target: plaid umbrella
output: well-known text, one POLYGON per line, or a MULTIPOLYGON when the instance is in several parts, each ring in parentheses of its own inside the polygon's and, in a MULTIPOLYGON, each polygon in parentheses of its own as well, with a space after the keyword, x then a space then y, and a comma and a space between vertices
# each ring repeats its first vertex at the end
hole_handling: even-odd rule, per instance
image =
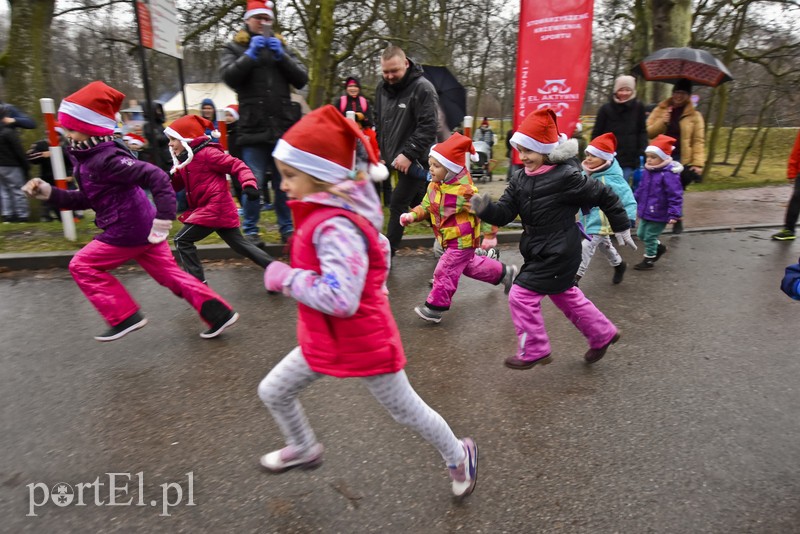
POLYGON ((685 47, 681 48, 666 48, 658 50, 643 60, 633 69, 633 73, 642 75, 645 80, 672 83, 676 83, 681 79, 687 79, 696 84, 714 87, 733 79, 732 75, 724 64, 706 51, 685 47))

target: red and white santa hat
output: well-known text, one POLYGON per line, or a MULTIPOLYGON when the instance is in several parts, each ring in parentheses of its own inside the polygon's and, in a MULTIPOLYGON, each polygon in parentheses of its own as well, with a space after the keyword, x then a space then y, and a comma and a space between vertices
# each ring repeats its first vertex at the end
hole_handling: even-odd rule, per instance
POLYGON ((663 160, 671 159, 671 155, 673 151, 676 140, 675 138, 662 134, 661 134, 650 141, 650 144, 645 148, 645 153, 653 153, 663 160))
POLYGON ((237 104, 233 104, 224 108, 223 111, 226 112, 230 113, 234 118, 234 120, 238 121, 240 117, 239 110, 239 105, 237 104))
POLYGON ((366 150, 369 163, 367 171, 371 181, 381 181, 386 179, 389 174, 385 166, 381 164, 371 144, 355 122, 347 119, 333 105, 326 105, 313 111, 289 128, 276 145, 272 154, 274 158, 315 178, 330 183, 338 183, 353 176, 354 157, 356 148, 356 141, 360 140, 366 150))
POLYGON ((466 161, 465 156, 469 152, 471 161, 478 161, 479 157, 470 138, 458 133, 453 133, 447 140, 432 147, 429 155, 434 158, 448 170, 457 174, 463 170, 466 161))
POLYGON ((170 151, 173 161, 173 167, 171 172, 184 167, 190 163, 193 158, 193 152, 188 143, 197 138, 210 135, 205 132, 211 132, 210 136, 214 138, 220 138, 220 131, 215 130, 212 122, 198 115, 186 115, 171 123, 168 127, 164 129, 164 133, 170 137, 179 140, 187 153, 187 159, 182 163, 178 161, 177 156, 170 147, 170 151))
POLYGON ((518 149, 522 147, 541 154, 548 154, 554 150, 560 143, 566 141, 567 137, 563 134, 559 134, 556 114, 550 108, 537 110, 531 113, 524 119, 510 139, 510 143, 514 148, 518 149))
POLYGON ((68 96, 61 103, 58 110, 58 120, 64 128, 93 136, 111 136, 116 125, 115 117, 126 95, 100 81, 94 81, 68 96))
POLYGON ((274 3, 269 0, 248 0, 246 6, 246 11, 244 15, 244 20, 246 20, 253 16, 261 14, 267 15, 274 20, 274 3))
POLYGON ((616 137, 613 133, 609 132, 601 135, 593 139, 589 144, 585 150, 585 152, 606 161, 612 161, 616 155, 617 141, 616 137))
POLYGON ((133 147, 139 148, 143 147, 146 143, 146 141, 143 137, 131 132, 129 132, 123 136, 123 140, 133 147))

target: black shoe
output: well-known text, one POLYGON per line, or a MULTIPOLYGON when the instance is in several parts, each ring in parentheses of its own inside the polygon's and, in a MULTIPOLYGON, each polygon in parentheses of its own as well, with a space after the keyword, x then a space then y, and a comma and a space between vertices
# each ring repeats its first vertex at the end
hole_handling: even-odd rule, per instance
POLYGON ((124 336, 128 333, 141 328, 147 324, 147 319, 145 318, 137 311, 117 325, 113 326, 100 336, 94 336, 94 339, 101 342, 106 342, 115 340, 124 336))
POLYGON ((200 313, 204 320, 212 326, 209 329, 201 333, 200 337, 207 339, 213 338, 218 336, 228 327, 234 324, 239 319, 239 314, 235 312, 216 299, 212 299, 203 303, 200 313))
POLYGON ((614 273, 612 281, 613 284, 620 284, 623 280, 624 274, 627 268, 627 263, 623 261, 618 265, 614 267, 614 273))
POLYGON ((620 339, 621 333, 618 331, 610 341, 605 345, 597 349, 590 349, 584 354, 584 359, 587 364, 591 364, 596 362, 603 358, 609 347, 620 339))
POLYGON ((672 234, 681 234, 683 231, 683 224, 682 220, 679 220, 673 224, 672 234))
POLYGON ((663 244, 659 243, 657 247, 656 255, 653 261, 658 261, 661 256, 667 251, 667 247, 663 244))
POLYGON ((634 265, 634 269, 639 270, 649 270, 653 269, 654 265, 654 258, 645 257, 641 263, 634 265))

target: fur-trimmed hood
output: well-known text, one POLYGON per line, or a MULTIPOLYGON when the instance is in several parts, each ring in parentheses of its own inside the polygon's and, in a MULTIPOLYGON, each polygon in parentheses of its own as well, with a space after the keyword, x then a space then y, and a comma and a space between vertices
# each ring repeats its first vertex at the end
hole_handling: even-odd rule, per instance
POLYGON ((577 139, 573 139, 571 138, 557 146, 548 156, 549 161, 554 164, 564 163, 572 158, 576 158, 578 156, 579 146, 577 139))

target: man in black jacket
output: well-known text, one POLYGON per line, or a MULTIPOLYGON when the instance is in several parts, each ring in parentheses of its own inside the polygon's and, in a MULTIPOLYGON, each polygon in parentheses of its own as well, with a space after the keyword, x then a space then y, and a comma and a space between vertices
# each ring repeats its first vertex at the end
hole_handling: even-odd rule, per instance
MULTIPOLYGON (((245 16, 245 27, 222 50, 220 71, 223 81, 237 92, 240 118, 238 122, 237 140, 242 152, 242 158, 257 178, 260 190, 263 186, 266 173, 271 175, 275 198, 274 206, 282 239, 285 243, 293 232, 291 214, 286 203, 286 195, 280 189, 280 175, 276 169, 272 154, 275 144, 285 131, 301 117, 300 105, 291 100, 290 84, 299 90, 308 82, 308 74, 300 61, 286 47, 281 37, 272 34, 273 4, 270 0, 248 0, 245 16)), ((258 223, 260 215, 260 200, 247 198, 244 208, 243 232, 250 241, 261 244, 258 234, 258 223)))
POLYGON ((407 58, 402 49, 391 44, 383 52, 381 58, 382 80, 378 85, 376 93, 376 126, 381 157, 397 174, 397 183, 391 197, 390 212, 387 234, 393 254, 398 249, 404 230, 399 221, 400 215, 418 204, 425 192, 429 150, 436 140, 437 126, 438 95, 432 84, 422 76, 422 68, 407 58))
POLYGON ((35 123, 11 105, 3 104, 0 100, 0 208, 4 222, 27 222, 29 217, 29 204, 21 188, 26 183, 29 164, 26 153, 22 146, 20 139, 16 131, 18 127, 29 128, 35 127, 35 123))

